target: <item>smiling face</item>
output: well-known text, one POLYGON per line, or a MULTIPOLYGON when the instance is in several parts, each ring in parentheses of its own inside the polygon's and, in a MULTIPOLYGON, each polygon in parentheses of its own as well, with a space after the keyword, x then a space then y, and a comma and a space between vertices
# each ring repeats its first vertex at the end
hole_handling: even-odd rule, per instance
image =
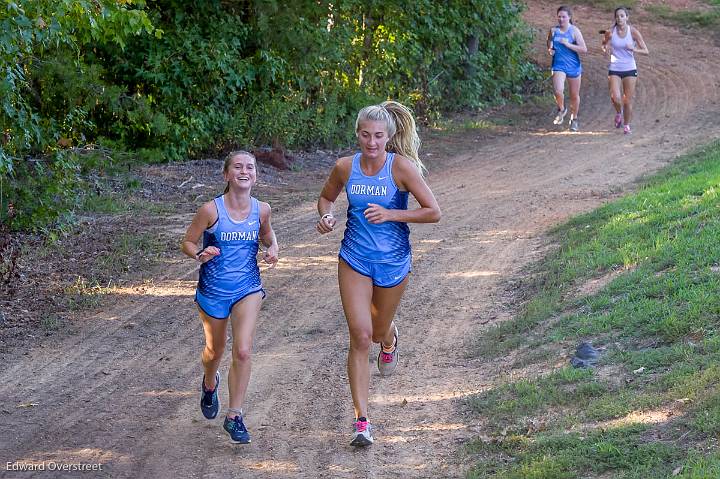
POLYGON ((257 180, 256 165, 255 157, 242 153, 231 156, 225 163, 224 170, 224 178, 228 183, 228 185, 238 187, 242 189, 252 187, 257 180))
POLYGON ((384 158, 387 143, 390 139, 388 135, 386 122, 380 121, 364 120, 366 121, 360 121, 356 132, 360 148, 363 156, 368 159, 384 158))

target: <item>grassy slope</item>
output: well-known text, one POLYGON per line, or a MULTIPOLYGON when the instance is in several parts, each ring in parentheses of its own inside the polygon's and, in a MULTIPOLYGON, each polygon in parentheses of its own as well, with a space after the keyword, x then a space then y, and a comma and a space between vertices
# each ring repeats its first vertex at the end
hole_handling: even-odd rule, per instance
POLYGON ((468 444, 467 452, 477 464, 470 477, 530 478, 618 477, 637 478, 683 477, 688 478, 720 477, 720 455, 715 451, 720 430, 720 164, 720 143, 688 156, 646 182, 639 191, 562 225, 554 233, 560 247, 537 267, 531 286, 535 292, 521 316, 484 332, 471 353, 491 359, 514 353, 517 372, 529 364, 547 371, 544 375, 507 382, 468 400, 468 405, 484 424, 487 435, 468 444), (595 371, 556 365, 582 340, 589 340, 604 353, 595 371), (583 285, 602 277, 613 278, 605 286, 588 295, 583 285))

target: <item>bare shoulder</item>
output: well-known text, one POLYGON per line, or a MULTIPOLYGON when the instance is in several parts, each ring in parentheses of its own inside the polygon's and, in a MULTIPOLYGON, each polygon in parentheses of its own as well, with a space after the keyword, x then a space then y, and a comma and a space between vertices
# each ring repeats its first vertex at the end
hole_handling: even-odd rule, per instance
POLYGON ((332 179, 339 184, 343 184, 348 181, 352 168, 353 156, 345 156, 347 157, 342 157, 336 160, 331 176, 332 179))
POLYGON ((214 199, 205 203, 199 208, 198 213, 208 217, 212 217, 217 216, 217 208, 214 199))
POLYGON ((341 172, 349 172, 352 167, 353 156, 346 156, 337 159, 335 163, 335 168, 341 172))
POLYGON ((258 200, 259 215, 261 224, 266 224, 271 216, 271 207, 269 203, 258 200))
POLYGON ((198 209, 194 219, 193 223, 204 228, 209 228, 216 221, 218 217, 218 213, 216 205, 214 199, 205 203, 198 209))
POLYGON ((261 215, 266 216, 270 214, 271 212, 271 207, 269 203, 258 200, 259 207, 261 215))
POLYGON ((414 162, 408 158, 402 155, 396 154, 392 167, 393 176, 402 183, 408 179, 421 176, 419 172, 418 168, 414 162))
POLYGON ((395 154, 395 157, 393 165, 396 165, 404 170, 413 170, 417 171, 417 168, 412 160, 404 156, 399 154, 395 154))

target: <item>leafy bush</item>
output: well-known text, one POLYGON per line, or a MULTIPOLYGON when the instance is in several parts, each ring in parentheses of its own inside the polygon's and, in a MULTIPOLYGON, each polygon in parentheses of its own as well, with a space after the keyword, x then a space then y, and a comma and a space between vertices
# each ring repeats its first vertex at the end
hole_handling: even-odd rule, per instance
POLYGON ((351 141, 354 116, 360 107, 391 97, 411 105, 419 117, 435 117, 443 110, 475 107, 514 95, 534 73, 523 52, 530 35, 520 19, 520 5, 511 0, 439 2, 420 0, 411 9, 398 0, 329 2, 320 0, 225 2, 218 0, 185 1, 159 0, 147 4, 142 0, 39 0, 9 5, 0 12, 0 56, 5 66, 0 86, 0 174, 14 182, 6 202, 16 203, 19 228, 41 228, 72 209, 83 186, 82 174, 98 166, 98 157, 113 163, 133 155, 134 161, 157 162, 209 155, 238 146, 250 147, 279 143, 290 148, 314 145, 342 146, 351 141), (99 148, 108 154, 97 157, 78 153, 99 148), (43 179, 25 177, 41 169, 43 179))

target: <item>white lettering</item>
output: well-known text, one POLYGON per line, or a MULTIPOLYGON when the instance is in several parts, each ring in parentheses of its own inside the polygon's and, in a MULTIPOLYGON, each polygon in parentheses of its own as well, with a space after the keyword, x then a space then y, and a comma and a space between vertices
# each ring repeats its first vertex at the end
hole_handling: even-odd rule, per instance
POLYGON ((46 471, 46 463, 36 463, 14 462, 6 462, 6 471, 46 471))
POLYGON ((257 229, 252 231, 230 232, 220 232, 220 241, 229 241, 256 241, 258 238, 258 233, 257 229))
POLYGON ((54 471, 103 471, 103 465, 96 463, 61 463, 52 461, 36 463, 21 462, 6 462, 6 471, 54 471))
POLYGON ((384 186, 370 185, 365 185, 353 184, 350 188, 350 194, 373 196, 387 196, 387 186, 383 185, 384 186))

